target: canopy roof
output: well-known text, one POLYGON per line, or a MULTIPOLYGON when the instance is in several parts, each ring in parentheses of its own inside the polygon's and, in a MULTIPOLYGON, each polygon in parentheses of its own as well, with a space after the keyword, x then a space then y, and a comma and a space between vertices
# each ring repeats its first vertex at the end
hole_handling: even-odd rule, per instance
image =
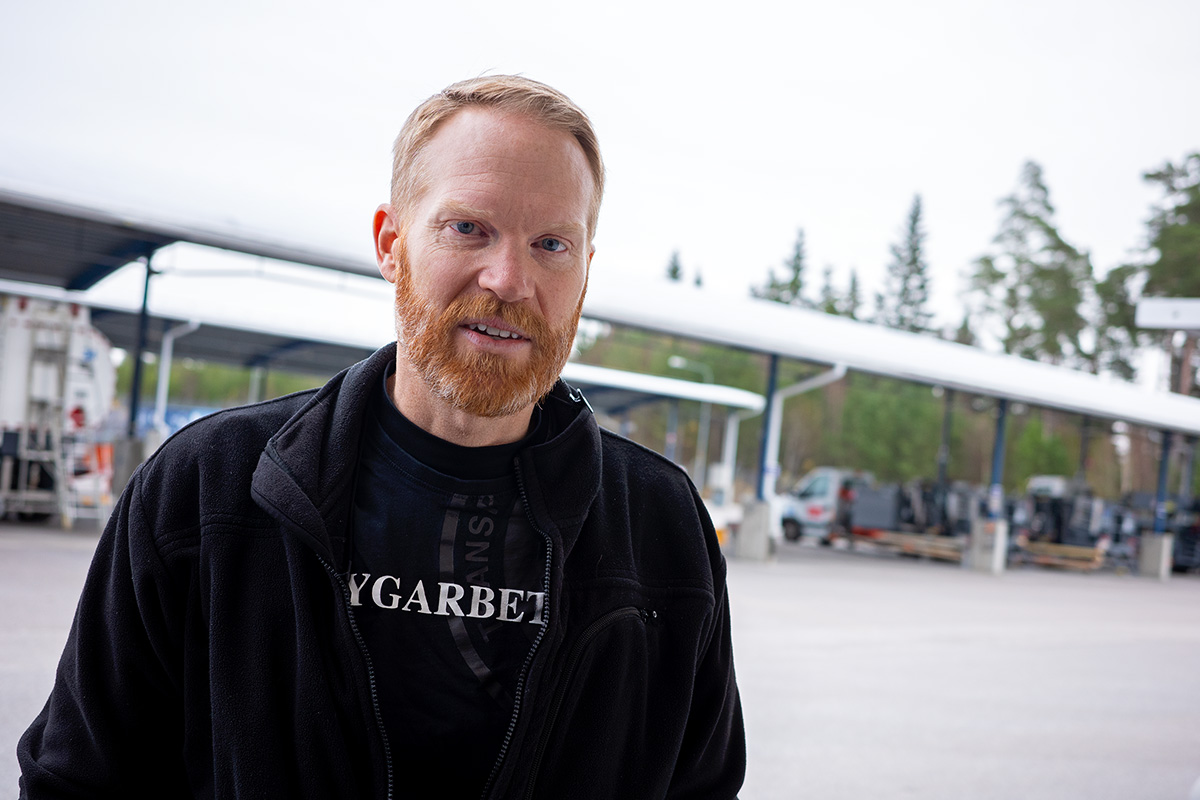
POLYGON ((1027 403, 1081 414, 1200 435, 1200 399, 1146 389, 1127 382, 942 340, 759 299, 721 297, 689 286, 665 281, 642 287, 613 287, 593 278, 584 311, 589 317, 818 363, 843 364, 853 370, 1027 403))
MULTIPOLYGON (((189 322, 198 322, 199 328, 176 339, 172 347, 176 357, 324 375, 333 374, 363 358, 388 341, 386 336, 374 338, 349 325, 336 334, 322 333, 322 340, 299 338, 259 318, 248 316, 236 322, 209 309, 184 309, 167 302, 168 309, 156 308, 152 314, 147 347, 158 351, 166 331, 189 322)), ((595 410, 617 416, 636 405, 667 399, 687 400, 761 412, 765 405, 763 396, 732 387, 687 381, 569 362, 561 373, 567 381, 583 391, 595 410)), ((0 280, 0 294, 35 297, 81 304, 90 308, 92 322, 114 345, 128 350, 136 347, 140 310, 135 303, 110 303, 84 292, 0 280)), ((386 314, 385 305, 378 309, 381 317, 386 314)))
MULTIPOLYGON (((609 281, 600 269, 591 274, 585 317, 819 363, 844 365, 850 369, 1015 400, 1038 406, 1200 435, 1200 399, 1142 389, 1133 385, 1076 371, 752 298, 732 298, 669 282, 649 282, 641 286, 609 281)), ((362 258, 297 249, 239 231, 202 228, 92 208, 0 188, 0 277, 80 290, 89 287, 128 261, 174 242, 183 241, 358 274, 374 274, 374 266, 362 258)), ((269 346, 298 348, 302 337, 290 336, 269 346)), ((324 330, 311 344, 338 340, 324 330)))
POLYGON ((174 242, 186 242, 308 265, 361 274, 376 274, 373 262, 287 245, 256 233, 192 225, 181 221, 161 219, 139 212, 125 212, 88 206, 11 189, 0 186, 0 279, 40 283, 75 290, 85 290, 123 266, 174 242))

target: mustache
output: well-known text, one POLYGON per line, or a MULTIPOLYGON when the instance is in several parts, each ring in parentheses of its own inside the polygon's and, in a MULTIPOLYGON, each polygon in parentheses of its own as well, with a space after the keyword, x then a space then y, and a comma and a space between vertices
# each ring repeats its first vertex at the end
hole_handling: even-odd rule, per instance
POLYGON ((440 322, 447 327, 458 325, 465 320, 471 319, 494 318, 498 319, 508 326, 521 332, 524 337, 536 342, 545 342, 550 334, 549 327, 543 317, 526 306, 504 301, 491 294, 480 294, 466 298, 457 298, 442 312, 440 322))

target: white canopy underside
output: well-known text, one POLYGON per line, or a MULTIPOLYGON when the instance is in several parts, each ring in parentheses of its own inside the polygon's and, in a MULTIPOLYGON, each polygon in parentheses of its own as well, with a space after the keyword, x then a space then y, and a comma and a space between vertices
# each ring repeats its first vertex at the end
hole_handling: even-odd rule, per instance
MULTIPOLYGON (((1200 436, 1200 399, 1146 389, 1120 381, 971 347, 748 297, 722 295, 663 280, 634 285, 626 280, 609 280, 602 270, 592 271, 584 317, 823 364, 842 364, 853 370, 1014 400, 1034 405, 1200 436)), ((20 235, 23 213, 51 213, 74 224, 103 225, 136 238, 197 243, 265 257, 282 256, 301 263, 361 274, 372 272, 368 254, 319 253, 275 245, 269 234, 157 219, 125 210, 118 213, 20 192, 1 191, 14 237, 20 235)), ((379 343, 378 333, 354 333, 361 314, 340 315, 334 310, 329 319, 315 320, 311 314, 279 324, 293 333, 299 325, 314 340, 360 344, 379 343)), ((44 251, 46 243, 32 242, 13 251, 8 274, 24 281, 53 282, 46 277, 20 274, 21 255, 44 251)), ((216 309, 191 307, 170 309, 157 303, 158 288, 150 294, 159 315, 202 320, 216 309)), ((374 332, 391 320, 390 308, 370 313, 374 332)), ((252 325, 258 314, 238 314, 236 320, 221 319, 222 324, 252 325)), ((140 301, 140 293, 119 303, 127 308, 140 301)), ((390 304, 390 294, 381 283, 383 302, 390 304)), ((226 297, 223 305, 237 305, 236 297, 226 297)), ((70 284, 65 274, 58 285, 70 284)))

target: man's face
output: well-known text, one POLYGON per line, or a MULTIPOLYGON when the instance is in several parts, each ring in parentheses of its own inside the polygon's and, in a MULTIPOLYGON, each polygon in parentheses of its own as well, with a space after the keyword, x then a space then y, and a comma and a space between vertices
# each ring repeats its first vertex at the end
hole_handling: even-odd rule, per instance
POLYGON ((411 364, 434 394, 458 409, 482 417, 510 416, 528 407, 549 391, 569 356, 582 305, 591 253, 587 222, 593 184, 585 156, 573 137, 521 116, 469 107, 445 121, 421 153, 426 190, 406 208, 394 210, 400 233, 393 246, 399 354, 411 364))

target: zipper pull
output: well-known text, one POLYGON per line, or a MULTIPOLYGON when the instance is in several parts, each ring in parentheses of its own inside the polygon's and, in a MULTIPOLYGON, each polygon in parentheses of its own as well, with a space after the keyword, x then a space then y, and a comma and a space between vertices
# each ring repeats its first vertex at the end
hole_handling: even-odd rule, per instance
POLYGON ((648 624, 652 621, 656 621, 658 617, 657 611, 642 608, 638 608, 638 612, 640 617, 644 623, 648 624))

